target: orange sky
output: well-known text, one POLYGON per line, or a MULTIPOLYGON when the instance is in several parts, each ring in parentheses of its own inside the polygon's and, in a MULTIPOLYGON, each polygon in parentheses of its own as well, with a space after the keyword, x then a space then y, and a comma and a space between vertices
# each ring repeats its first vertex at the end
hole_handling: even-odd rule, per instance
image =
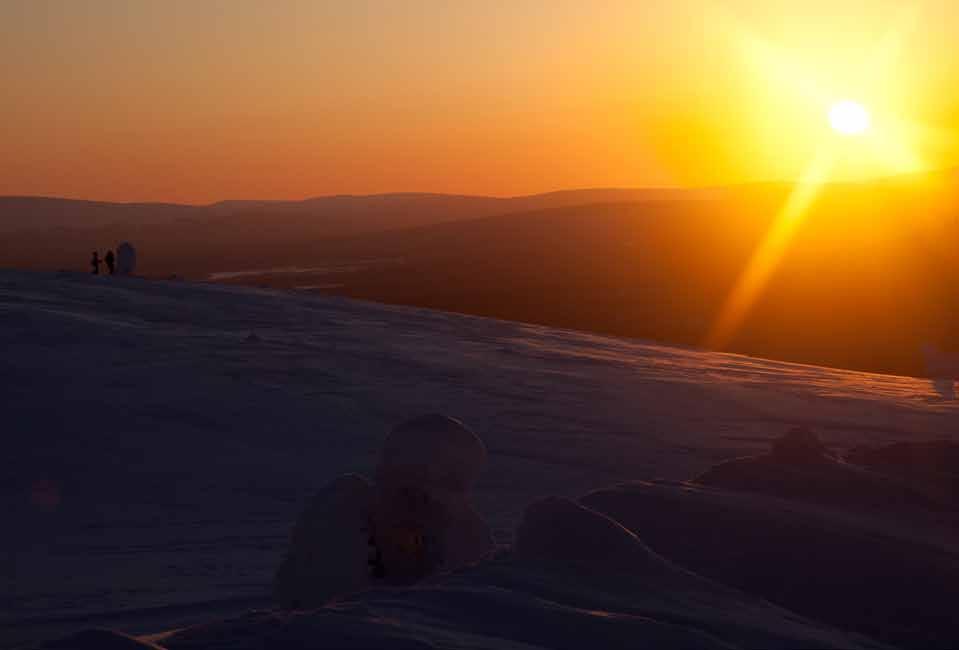
POLYGON ((228 198, 296 198, 335 193, 426 191, 507 195, 592 186, 694 185, 799 177, 813 155, 825 124, 823 102, 843 98, 868 70, 878 78, 868 94, 878 112, 874 148, 849 143, 837 176, 871 175, 950 166, 959 162, 955 33, 959 33, 959 8, 952 2, 862 2, 753 0, 662 2, 463 1, 353 2, 218 0, 5 0, 0 6, 0 80, 5 93, 0 108, 0 194, 37 194, 115 200, 211 201, 228 198))

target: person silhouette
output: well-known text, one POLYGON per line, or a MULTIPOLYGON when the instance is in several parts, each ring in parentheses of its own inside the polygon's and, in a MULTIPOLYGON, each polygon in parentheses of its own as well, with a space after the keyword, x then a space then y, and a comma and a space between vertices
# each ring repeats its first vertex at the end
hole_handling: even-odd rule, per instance
POLYGON ((115 259, 114 254, 112 250, 108 250, 105 255, 104 260, 106 264, 108 271, 110 275, 114 275, 115 271, 115 267, 114 263, 115 259))
POLYGON ((92 269, 92 274, 96 275, 99 274, 100 264, 100 259, 96 250, 92 254, 91 262, 90 262, 92 269))

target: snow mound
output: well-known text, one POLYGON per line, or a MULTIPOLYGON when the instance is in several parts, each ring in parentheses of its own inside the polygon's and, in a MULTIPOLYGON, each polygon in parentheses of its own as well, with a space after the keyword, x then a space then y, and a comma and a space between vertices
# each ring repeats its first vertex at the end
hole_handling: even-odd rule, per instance
POLYGON ((953 474, 959 474, 959 443, 949 440, 930 440, 926 441, 906 441, 877 446, 860 446, 850 450, 846 456, 847 461, 858 465, 907 474, 931 471, 953 474))
POLYGON ((880 446, 859 446, 849 451, 845 458, 849 463, 891 476, 899 477, 931 498, 943 501, 955 509, 959 504, 959 444, 948 440, 930 440, 928 441, 903 441, 880 446))
POLYGON ((638 534, 653 551, 703 576, 763 598, 808 617, 892 643, 920 647, 953 648, 959 629, 953 610, 959 594, 959 541, 949 523, 933 529, 907 524, 894 512, 883 520, 815 505, 752 493, 719 490, 688 483, 641 482, 596 491, 580 499, 584 505, 614 519, 638 534))
POLYGON ((412 419, 395 427, 385 441, 381 459, 376 474, 377 483, 382 486, 405 485, 413 482, 430 490, 464 494, 471 490, 486 463, 487 452, 483 441, 458 420, 440 414, 431 414, 412 419))
POLYGON ((413 582, 439 570, 450 570, 478 560, 493 548, 491 531, 472 505, 472 488, 486 463, 487 451, 480 438, 457 420, 441 415, 426 415, 405 422, 395 427, 387 437, 376 473, 376 503, 373 516, 376 547, 381 555, 385 578, 391 582, 406 583, 413 582))
POLYGON ((439 571, 454 569, 478 560, 493 548, 490 529, 472 506, 471 488, 486 461, 486 450, 481 440, 459 421, 435 414, 410 420, 395 427, 387 438, 377 472, 376 486, 363 477, 352 475, 340 477, 320 491, 299 517, 292 535, 290 549, 276 575, 274 594, 281 606, 292 609, 310 608, 376 584, 412 584, 439 571))
POLYGON ((514 551, 519 560, 550 564, 578 570, 622 572, 629 571, 644 573, 654 563, 649 550, 633 533, 614 520, 598 512, 586 508, 566 498, 550 497, 535 502, 528 506, 517 530, 514 551))
POLYGON ((813 431, 805 427, 801 426, 792 428, 784 435, 774 441, 771 446, 770 455, 776 459, 785 462, 817 462, 825 460, 828 455, 827 448, 813 431))
POLYGON ((944 510, 945 506, 929 498, 898 480, 848 464, 831 456, 813 432, 797 427, 772 443, 770 453, 734 459, 717 464, 694 480, 699 484, 821 504, 829 507, 882 514, 892 511, 902 514, 913 515, 944 510))
POLYGON ((370 584, 369 558, 371 537, 370 520, 374 495, 372 486, 365 478, 355 475, 346 475, 338 478, 321 490, 310 502, 297 521, 292 534, 290 548, 277 573, 274 586, 275 598, 286 608, 307 608, 319 606, 336 596, 362 590, 370 584))

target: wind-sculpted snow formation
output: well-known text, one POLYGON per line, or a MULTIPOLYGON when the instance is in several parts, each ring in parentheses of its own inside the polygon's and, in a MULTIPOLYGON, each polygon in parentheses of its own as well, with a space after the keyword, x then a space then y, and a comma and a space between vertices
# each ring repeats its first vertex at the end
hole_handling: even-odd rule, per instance
POLYGON ((486 461, 487 451, 479 438, 459 421, 440 415, 427 415, 396 426, 387 439, 376 474, 376 485, 357 475, 342 476, 323 489, 298 518, 288 552, 278 572, 275 584, 276 599, 285 607, 298 609, 319 606, 328 600, 380 584, 410 584, 443 570, 451 570, 476 561, 492 549, 491 531, 472 506, 470 493, 486 461))
POLYGON ((768 453, 729 460, 718 464, 697 478, 695 482, 708 486, 753 492, 858 511, 868 511, 883 515, 899 514, 904 517, 930 510, 934 512, 950 508, 947 504, 931 499, 898 479, 847 463, 830 454, 825 446, 813 432, 804 427, 796 427, 774 441, 768 453))
POLYGON ((369 551, 371 543, 371 516, 373 500, 373 488, 365 478, 354 475, 346 475, 338 478, 321 490, 312 500, 296 522, 287 554, 277 573, 274 589, 277 600, 284 606, 291 608, 315 607, 323 604, 333 597, 362 590, 370 585, 369 551))
POLYGON ((953 648, 959 638, 959 625, 953 612, 959 593, 959 513, 947 504, 924 496, 896 478, 847 464, 832 457, 810 430, 794 429, 773 443, 770 453, 723 462, 691 482, 639 481, 591 492, 581 502, 611 517, 642 536, 651 547, 697 573, 764 598, 803 615, 903 647, 953 648))

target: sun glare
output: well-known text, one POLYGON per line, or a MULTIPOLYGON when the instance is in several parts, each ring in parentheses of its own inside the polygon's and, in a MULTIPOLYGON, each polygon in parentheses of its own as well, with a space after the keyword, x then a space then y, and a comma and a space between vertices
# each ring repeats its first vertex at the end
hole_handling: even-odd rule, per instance
POLYGON ((828 117, 831 127, 840 134, 850 136, 859 135, 867 131, 871 125, 871 117, 869 112, 862 104, 848 100, 843 100, 832 105, 829 111, 828 117))

